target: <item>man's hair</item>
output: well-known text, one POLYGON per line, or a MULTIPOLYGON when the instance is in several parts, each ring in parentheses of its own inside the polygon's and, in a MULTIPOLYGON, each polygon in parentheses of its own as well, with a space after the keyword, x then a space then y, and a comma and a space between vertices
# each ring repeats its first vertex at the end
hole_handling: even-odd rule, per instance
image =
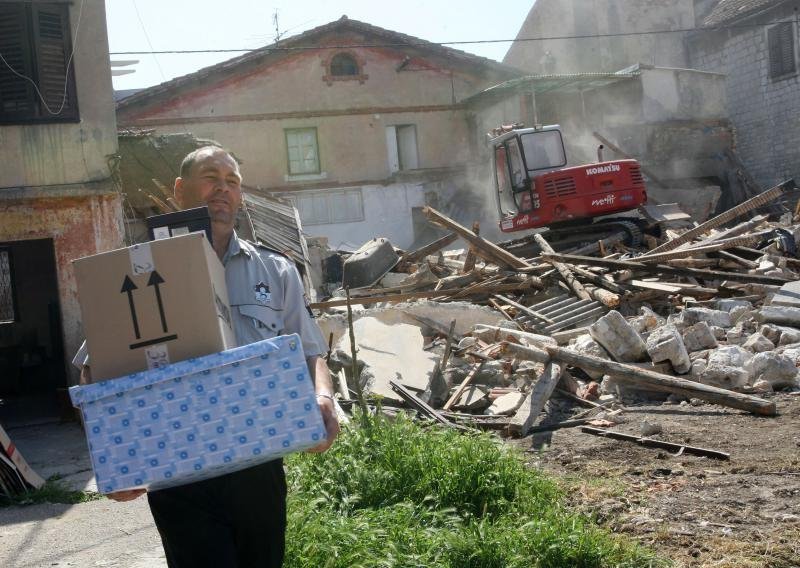
POLYGON ((185 178, 190 174, 191 169, 198 160, 200 155, 206 152, 216 153, 217 152, 222 152, 228 154, 238 166, 238 162, 231 152, 216 142, 211 143, 196 149, 186 155, 181 164, 180 169, 180 177, 185 178))

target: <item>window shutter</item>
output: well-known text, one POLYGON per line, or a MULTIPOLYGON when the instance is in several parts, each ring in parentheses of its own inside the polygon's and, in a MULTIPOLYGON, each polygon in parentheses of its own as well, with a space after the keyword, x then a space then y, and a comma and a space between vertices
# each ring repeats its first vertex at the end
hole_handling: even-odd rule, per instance
POLYGON ((0 120, 11 119, 21 116, 25 117, 35 112, 35 93, 31 83, 20 77, 10 70, 9 66, 19 74, 29 77, 33 76, 32 67, 31 46, 28 40, 27 20, 24 3, 5 4, 0 3, 0 52, 7 63, 0 62, 0 120))
POLYGON ((781 45, 781 51, 782 69, 784 73, 793 73, 795 70, 795 63, 794 34, 793 25, 790 21, 780 25, 781 45))
POLYGON ((67 66, 70 53, 67 5, 46 5, 32 4, 32 18, 36 45, 38 80, 39 88, 46 107, 42 105, 41 116, 45 118, 56 114, 63 118, 75 116, 76 105, 75 101, 74 78, 71 67, 67 66))
POLYGON ((768 30, 768 41, 770 72, 770 76, 774 78, 789 74, 794 73, 796 69, 793 22, 784 22, 768 30))

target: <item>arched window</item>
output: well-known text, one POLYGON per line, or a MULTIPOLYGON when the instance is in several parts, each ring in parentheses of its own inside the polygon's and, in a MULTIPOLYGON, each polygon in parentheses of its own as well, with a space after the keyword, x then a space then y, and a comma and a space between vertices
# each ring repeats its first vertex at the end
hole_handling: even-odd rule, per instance
POLYGON ((347 51, 340 51, 340 52, 332 54, 321 62, 325 72, 322 78, 330 87, 334 82, 345 81, 358 81, 361 85, 368 79, 368 75, 364 73, 365 60, 353 52, 347 51))
POLYGON ((330 74, 337 77, 344 76, 356 76, 360 73, 358 63, 352 55, 345 53, 338 53, 332 59, 330 65, 330 74))

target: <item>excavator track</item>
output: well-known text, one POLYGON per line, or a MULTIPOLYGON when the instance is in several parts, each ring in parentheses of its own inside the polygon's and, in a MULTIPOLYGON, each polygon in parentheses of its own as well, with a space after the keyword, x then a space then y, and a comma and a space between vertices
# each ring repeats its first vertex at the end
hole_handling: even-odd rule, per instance
MULTIPOLYGON (((642 242, 643 235, 642 226, 647 223, 643 220, 631 217, 604 219, 596 223, 589 223, 575 224, 568 226, 552 227, 541 233, 556 251, 561 252, 586 253, 592 248, 596 249, 597 242, 602 240, 607 244, 618 240, 630 247, 638 247, 642 242)), ((519 256, 528 257, 535 256, 539 251, 539 247, 535 242, 532 235, 527 235, 523 238, 497 243, 503 248, 519 256)))

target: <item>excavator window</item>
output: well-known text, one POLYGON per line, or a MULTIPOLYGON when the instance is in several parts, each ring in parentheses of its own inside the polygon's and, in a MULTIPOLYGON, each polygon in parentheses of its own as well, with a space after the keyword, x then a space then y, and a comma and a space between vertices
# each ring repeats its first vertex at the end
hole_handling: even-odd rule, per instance
POLYGON ((521 135, 521 140, 528 172, 558 168, 565 166, 567 162, 563 141, 560 131, 556 130, 547 130, 545 131, 533 132, 521 135))
POLYGON ((510 181, 514 192, 522 191, 528 189, 527 184, 527 174, 523 160, 518 138, 511 138, 506 143, 506 153, 508 161, 508 167, 510 175, 510 181))

